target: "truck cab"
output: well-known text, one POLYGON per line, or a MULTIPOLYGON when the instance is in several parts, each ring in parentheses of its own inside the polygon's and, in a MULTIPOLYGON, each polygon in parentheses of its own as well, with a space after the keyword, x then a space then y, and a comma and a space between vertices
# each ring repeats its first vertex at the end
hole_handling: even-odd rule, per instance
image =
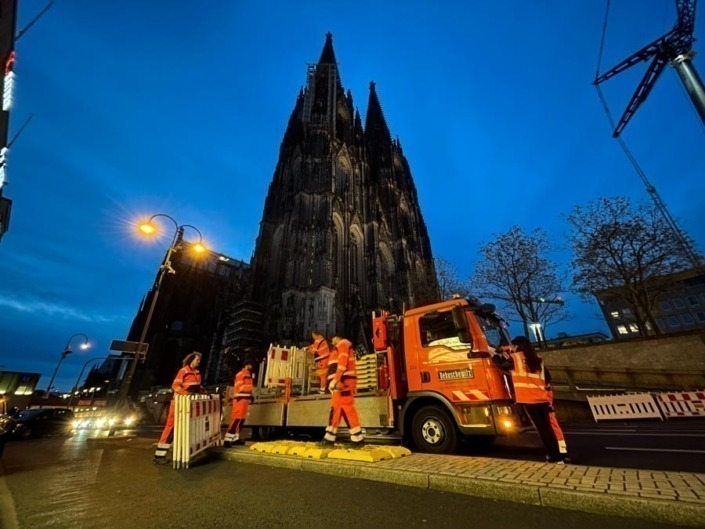
POLYGON ((408 310, 403 316, 378 315, 373 320, 375 350, 379 352, 386 350, 389 364, 391 398, 399 411, 398 428, 418 449, 429 452, 453 452, 461 437, 472 436, 477 444, 488 444, 496 435, 506 435, 515 432, 521 424, 518 411, 512 401, 511 386, 507 377, 492 361, 501 341, 510 339, 492 305, 458 298, 449 301, 408 310))

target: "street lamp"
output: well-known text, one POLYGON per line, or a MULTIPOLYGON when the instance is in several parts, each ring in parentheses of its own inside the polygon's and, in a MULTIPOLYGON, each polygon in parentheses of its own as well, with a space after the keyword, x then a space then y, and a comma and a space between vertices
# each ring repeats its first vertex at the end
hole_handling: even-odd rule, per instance
POLYGON ((531 323, 529 326, 533 332, 535 337, 535 339, 539 345, 540 347, 543 341, 543 336, 541 330, 541 324, 537 322, 535 323, 531 323))
POLYGON ((44 396, 45 400, 49 397, 52 386, 58 371, 61 364, 72 351, 71 348, 71 343, 74 338, 79 337, 83 337, 84 341, 78 347, 83 350, 89 349, 90 345, 88 341, 88 337, 82 333, 78 333, 71 336, 68 340, 63 352, 62 352, 58 363, 55 369, 48 386, 44 396))
POLYGON ((140 223, 137 227, 142 234, 148 236, 154 236, 160 232, 159 226, 153 221, 160 217, 169 219, 175 225, 175 232, 154 285, 152 299, 142 329, 134 359, 130 364, 121 386, 118 402, 123 402, 127 396, 136 370, 139 355, 146 338, 164 277, 167 273, 175 274, 171 261, 173 253, 182 248, 184 228, 192 228, 198 235, 198 241, 191 246, 195 253, 201 254, 206 251, 201 232, 195 226, 188 224, 179 225, 175 219, 167 214, 160 213, 151 216, 147 221, 140 223))

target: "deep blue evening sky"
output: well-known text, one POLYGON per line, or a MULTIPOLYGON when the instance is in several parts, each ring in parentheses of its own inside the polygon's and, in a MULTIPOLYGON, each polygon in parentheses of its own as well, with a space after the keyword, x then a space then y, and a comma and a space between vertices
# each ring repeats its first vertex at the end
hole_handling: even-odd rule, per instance
MULTIPOLYGON (((10 231, 0 244, 0 364, 7 370, 41 371, 44 388, 69 335, 86 332, 94 345, 90 355, 104 355, 112 338, 124 339, 142 296, 150 286, 168 241, 146 244, 131 234, 130 221, 161 211, 200 228, 212 249, 249 262, 283 133, 306 72, 306 63, 317 61, 328 30, 332 32, 344 87, 351 90, 364 118, 370 80, 374 80, 392 135, 398 135, 410 164, 435 255, 453 262, 464 275, 470 274, 480 244, 513 225, 545 228, 557 244, 564 244, 567 227, 561 216, 573 206, 601 196, 647 197, 644 187, 613 139, 593 86, 604 12, 604 1, 408 2, 356 2, 345 8, 341 2, 145 1, 60 0, 17 44, 16 102, 10 121, 15 132, 30 112, 36 117, 10 152, 6 195, 14 201, 10 231)), ((674 215, 703 250, 705 197, 705 131, 674 73, 669 68, 627 129, 624 137, 674 215)), ((672 0, 614 0, 603 65, 608 67, 672 27, 676 15, 672 0)), ((564 293, 574 320, 549 328, 548 334, 605 330, 594 306, 582 304, 574 294, 564 293)), ((613 113, 620 115, 646 67, 641 65, 604 85, 613 113)), ((70 356, 56 380, 59 388, 71 387, 87 355, 70 356)), ((20 28, 44 6, 44 0, 21 0, 20 28)), ((696 23, 696 36, 705 32, 703 8, 696 23)), ((568 252, 556 252, 555 259, 567 263, 568 252)), ((694 63, 705 77, 702 55, 694 63)), ((695 48, 705 55, 705 46, 696 41, 695 48)))

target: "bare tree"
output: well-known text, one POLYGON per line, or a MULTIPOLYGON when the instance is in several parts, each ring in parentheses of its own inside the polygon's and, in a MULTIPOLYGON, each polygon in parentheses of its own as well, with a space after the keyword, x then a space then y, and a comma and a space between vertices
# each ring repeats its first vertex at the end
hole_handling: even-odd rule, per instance
POLYGON ((661 334, 653 313, 658 296, 671 284, 666 276, 687 267, 687 260, 678 241, 654 205, 643 202, 635 209, 627 197, 601 198, 585 206, 576 206, 567 217, 571 227, 570 240, 573 252, 572 265, 574 269, 573 289, 587 299, 598 294, 620 299, 631 307, 640 335, 661 334))
POLYGON ((462 297, 467 297, 470 293, 471 289, 468 281, 459 278, 457 270, 454 265, 442 258, 435 258, 434 261, 438 286, 438 294, 441 300, 446 300, 450 299, 456 294, 462 297))
POLYGON ((557 265, 545 256, 552 248, 544 231, 538 228, 528 234, 520 226, 513 226, 508 232, 495 236, 495 240, 484 245, 481 249, 482 259, 476 263, 474 272, 470 279, 471 286, 480 297, 498 301, 510 319, 517 318, 522 322, 525 335, 529 337, 529 324, 538 323, 544 328, 554 323, 567 319, 568 315, 558 294, 563 291, 564 276, 559 272, 557 265))

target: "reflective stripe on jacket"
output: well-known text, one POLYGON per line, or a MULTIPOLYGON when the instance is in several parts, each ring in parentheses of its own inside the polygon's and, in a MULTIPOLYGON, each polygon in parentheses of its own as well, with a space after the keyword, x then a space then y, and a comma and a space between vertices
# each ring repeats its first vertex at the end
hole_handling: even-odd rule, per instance
POLYGON ((251 372, 244 367, 235 377, 233 392, 234 398, 249 398, 252 396, 253 384, 253 377, 251 372))
POLYGON ((193 392, 193 387, 200 387, 201 383, 201 375, 199 371, 187 365, 180 369, 172 384, 173 391, 178 394, 185 395, 193 392))
POLYGON ((515 393, 515 402, 523 404, 530 404, 551 402, 549 396, 546 386, 544 366, 542 360, 540 371, 536 373, 531 373, 528 368, 524 354, 518 351, 510 353, 514 364, 510 371, 515 393))

